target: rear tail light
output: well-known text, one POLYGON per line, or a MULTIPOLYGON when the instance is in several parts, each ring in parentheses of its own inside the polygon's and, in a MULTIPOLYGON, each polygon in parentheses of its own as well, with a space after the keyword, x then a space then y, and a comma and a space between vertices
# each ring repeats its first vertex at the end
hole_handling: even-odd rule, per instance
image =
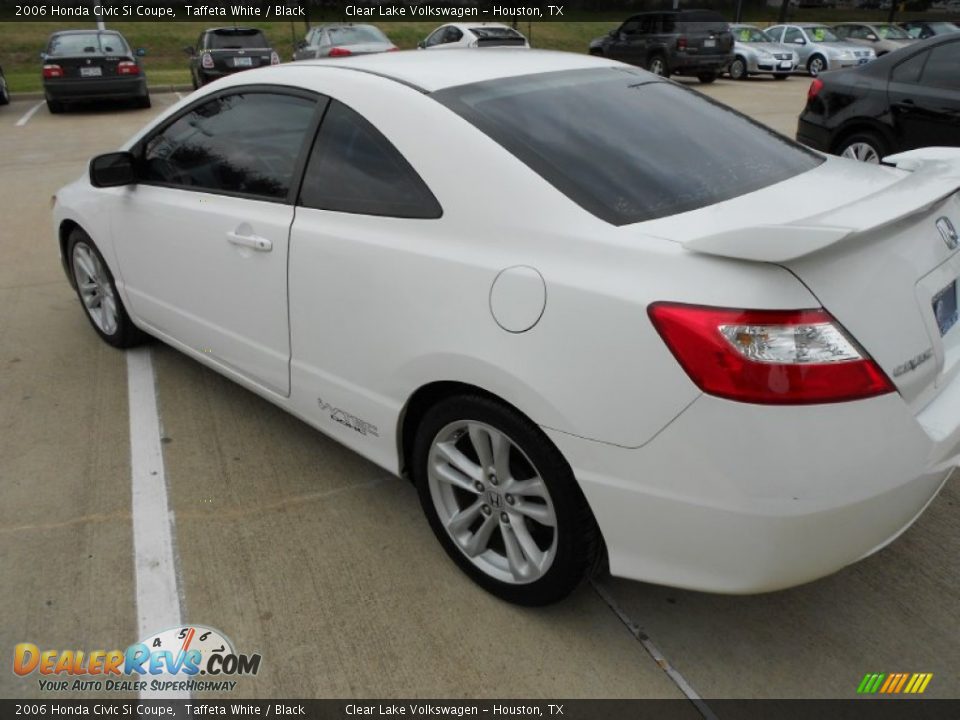
POLYGON ((394 46, 387 50, 387 52, 399 51, 398 50, 400 49, 398 47, 394 46))
POLYGON ((215 65, 212 55, 208 53, 204 53, 201 57, 201 64, 204 69, 214 69, 215 65))
POLYGON ((65 75, 61 66, 54 64, 45 64, 42 69, 43 78, 59 78, 65 75))
POLYGON ((135 75, 139 74, 140 70, 139 66, 135 62, 129 61, 121 61, 117 66, 117 71, 119 75, 135 75))
POLYGON ((277 52, 273 51, 270 56, 270 61, 271 65, 276 65, 280 64, 280 58, 277 52))
POLYGON ((687 37, 681 36, 676 40, 676 46, 678 50, 686 50, 688 45, 687 37))
POLYGON ((807 95, 807 99, 808 103, 814 100, 818 95, 824 86, 824 84, 822 80, 816 77, 811 83, 808 89, 807 95))
POLYGON ((663 340, 692 380, 706 393, 737 401, 764 404, 807 404, 839 402, 866 398, 893 392, 895 388, 884 372, 847 334, 831 315, 823 309, 787 311, 744 310, 669 303, 654 303, 648 309, 649 316, 663 340))
POLYGON ((346 48, 335 47, 330 50, 329 55, 331 57, 339 57, 352 55, 352 51, 346 48))

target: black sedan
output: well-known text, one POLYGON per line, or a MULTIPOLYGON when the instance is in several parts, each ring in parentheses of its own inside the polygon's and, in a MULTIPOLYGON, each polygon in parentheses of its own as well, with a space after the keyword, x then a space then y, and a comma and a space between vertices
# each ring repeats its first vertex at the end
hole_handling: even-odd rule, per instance
POLYGON ((145 52, 141 49, 134 53, 122 35, 115 31, 81 30, 57 31, 50 36, 46 49, 41 54, 43 88, 47 105, 51 113, 63 112, 66 103, 101 100, 130 99, 139 107, 150 108, 150 99, 140 58, 145 52))
POLYGON ((279 56, 260 29, 246 27, 219 27, 205 30, 199 35, 196 46, 183 48, 190 57, 190 68, 192 83, 195 89, 221 77, 241 71, 263 66, 279 64, 279 56))
POLYGON ((927 146, 960 146, 960 40, 960 33, 931 39, 884 56, 864 66, 821 74, 810 86, 806 108, 799 117, 797 140, 819 150, 877 164, 887 154, 927 146))
POLYGON ((10 100, 9 89, 8 91, 7 83, 1 67, 0 70, 0 105, 5 105, 9 104, 10 100))

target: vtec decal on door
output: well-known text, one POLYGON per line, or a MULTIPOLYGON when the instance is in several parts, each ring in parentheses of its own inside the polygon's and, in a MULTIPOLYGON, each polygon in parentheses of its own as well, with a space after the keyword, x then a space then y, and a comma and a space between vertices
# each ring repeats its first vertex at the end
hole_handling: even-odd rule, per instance
POLYGON ((379 437, 378 431, 376 426, 361 419, 339 408, 335 408, 318 397, 318 404, 322 410, 329 412, 331 420, 350 428, 363 435, 371 435, 375 437, 379 437))

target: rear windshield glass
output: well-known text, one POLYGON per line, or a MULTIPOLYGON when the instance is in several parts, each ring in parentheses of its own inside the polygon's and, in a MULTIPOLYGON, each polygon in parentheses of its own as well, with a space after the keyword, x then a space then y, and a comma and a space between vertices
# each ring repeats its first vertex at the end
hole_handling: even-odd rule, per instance
POLYGON ((673 83, 651 80, 651 75, 630 69, 600 68, 501 79, 445 89, 432 96, 483 131, 584 209, 617 226, 697 209, 727 200, 796 176, 822 163, 820 156, 725 107, 673 83))
POLYGON ((221 30, 210 33, 207 46, 211 49, 232 49, 265 48, 269 47, 269 43, 263 33, 258 30, 221 30))
POLYGON ((522 35, 514 29, 506 27, 499 28, 497 27, 474 27, 469 30, 480 39, 523 39, 522 35))
POLYGON ((367 25, 336 27, 328 29, 329 36, 332 43, 342 45, 370 43, 388 43, 390 42, 383 32, 375 27, 367 25))
POLYGON ((123 38, 118 33, 102 32, 93 32, 89 33, 76 33, 57 35, 51 38, 47 51, 47 55, 57 55, 61 56, 91 54, 129 54, 129 49, 123 38))

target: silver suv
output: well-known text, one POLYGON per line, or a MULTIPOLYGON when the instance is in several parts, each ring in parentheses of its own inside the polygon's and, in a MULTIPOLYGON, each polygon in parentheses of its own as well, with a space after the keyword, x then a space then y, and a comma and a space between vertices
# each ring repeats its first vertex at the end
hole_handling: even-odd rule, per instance
POLYGON ((823 71, 856 66, 865 64, 876 58, 874 50, 841 39, 827 26, 814 23, 801 23, 795 24, 773 26, 765 31, 773 40, 793 47, 799 56, 800 66, 805 67, 811 76, 817 76, 823 71))

